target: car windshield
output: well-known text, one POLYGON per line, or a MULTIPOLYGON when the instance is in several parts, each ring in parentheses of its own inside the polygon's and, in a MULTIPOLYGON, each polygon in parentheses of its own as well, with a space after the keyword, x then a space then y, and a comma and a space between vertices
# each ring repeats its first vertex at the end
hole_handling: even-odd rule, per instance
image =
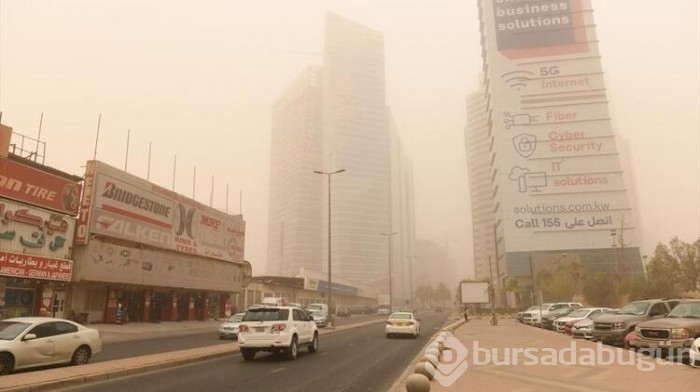
POLYGON ((324 312, 321 310, 314 310, 311 312, 312 316, 325 316, 325 312, 324 312))
POLYGON ((619 314, 637 315, 641 315, 645 314, 646 310, 649 308, 650 304, 646 302, 639 302, 635 303, 631 303, 626 305, 617 312, 619 314))
POLYGON ((259 309, 250 309, 244 316, 242 321, 284 321, 288 320, 289 314, 289 309, 265 308, 261 308, 259 309))
POLYGON ((242 321, 243 320, 244 314, 235 314, 228 319, 228 322, 238 323, 242 321))
POLYGON ((389 317, 392 319, 410 319, 412 318, 411 314, 405 313, 396 313, 398 314, 393 314, 389 317))
POLYGON ((667 317, 672 318, 700 318, 700 302, 689 302, 687 303, 681 303, 674 307, 667 317))
POLYGON ((585 317, 592 311, 584 309, 579 309, 572 312, 567 316, 572 317, 585 317))
POLYGON ((27 323, 19 322, 4 321, 0 321, 0 340, 12 340, 14 339, 32 324, 27 323))

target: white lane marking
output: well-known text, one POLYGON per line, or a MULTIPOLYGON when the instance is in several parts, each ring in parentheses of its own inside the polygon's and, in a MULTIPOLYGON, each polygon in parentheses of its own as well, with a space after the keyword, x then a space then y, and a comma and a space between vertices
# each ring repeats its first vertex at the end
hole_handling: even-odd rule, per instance
POLYGON ((287 367, 281 367, 283 368, 276 369, 271 371, 270 373, 272 374, 277 373, 283 371, 287 369, 287 367))
POLYGON ((322 356, 328 355, 328 352, 324 352, 319 355, 322 356))

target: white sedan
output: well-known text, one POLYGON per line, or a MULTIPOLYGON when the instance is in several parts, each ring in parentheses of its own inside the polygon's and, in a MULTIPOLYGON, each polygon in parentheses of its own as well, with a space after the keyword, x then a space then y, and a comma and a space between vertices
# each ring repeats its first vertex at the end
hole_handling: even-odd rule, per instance
POLYGON ((689 351, 689 361, 691 366, 700 368, 700 338, 696 338, 693 342, 689 351))
POLYGON ((395 312, 390 315, 386 323, 385 329, 386 337, 390 338, 396 335, 409 335, 417 338, 420 334, 420 320, 416 318, 414 314, 410 312, 395 312))
POLYGON ((87 363, 91 357, 102 350, 102 343, 99 331, 65 319, 41 317, 20 317, 0 320, 0 374, 8 374, 16 370, 44 366, 60 364, 82 365, 87 363))

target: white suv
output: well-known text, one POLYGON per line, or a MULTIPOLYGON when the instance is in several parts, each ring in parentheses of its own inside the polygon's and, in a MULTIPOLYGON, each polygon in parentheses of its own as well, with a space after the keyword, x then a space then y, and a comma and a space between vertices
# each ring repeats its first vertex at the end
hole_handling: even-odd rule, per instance
POLYGON ((299 346, 306 345, 310 353, 315 353, 319 347, 318 328, 312 317, 300 308, 288 306, 251 308, 245 314, 239 328, 238 342, 242 356, 247 361, 253 360, 256 352, 261 351, 280 353, 284 352, 290 360, 296 359, 299 346))

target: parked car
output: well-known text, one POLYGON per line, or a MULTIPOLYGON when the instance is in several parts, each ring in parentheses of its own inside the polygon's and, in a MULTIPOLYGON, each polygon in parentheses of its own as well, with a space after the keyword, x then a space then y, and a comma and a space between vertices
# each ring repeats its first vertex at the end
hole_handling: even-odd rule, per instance
POLYGON ((605 314, 597 318, 594 323, 593 335, 593 339, 601 342, 622 345, 628 333, 634 331, 637 324, 655 318, 661 318, 666 316, 676 304, 681 301, 677 300, 652 299, 648 300, 635 301, 628 304, 615 313, 605 314))
POLYGON ((272 352, 276 354, 285 353, 289 359, 293 360, 297 358, 299 346, 307 346, 309 353, 317 352, 319 345, 319 337, 317 325, 307 312, 300 308, 284 306, 282 307, 274 307, 254 308, 247 310, 239 327, 238 343, 241 353, 245 361, 252 361, 258 351, 272 352))
POLYGON ((350 317, 351 313, 351 312, 350 308, 344 307, 338 309, 337 314, 338 317, 350 317))
POLYGON ((640 348, 660 349, 663 355, 666 355, 670 349, 679 350, 689 348, 695 339, 700 338, 700 300, 683 300, 675 306, 665 318, 654 319, 640 323, 635 327, 636 335, 634 344, 640 348))
POLYGON ((323 328, 326 326, 327 320, 327 315, 324 311, 320 310, 314 310, 309 313, 313 320, 319 328, 323 328))
POLYGON ((694 340, 689 351, 689 364, 694 367, 700 368, 700 338, 694 340))
POLYGON ((516 316, 516 321, 522 323, 524 323, 524 317, 527 312, 534 311, 539 309, 539 306, 531 306, 525 310, 517 313, 516 316))
POLYGON ((542 323, 542 318, 547 316, 554 311, 559 309, 572 308, 578 308, 583 306, 579 303, 567 302, 561 302, 559 303, 545 303, 540 306, 538 306, 533 310, 525 312, 523 318, 523 322, 530 325, 536 326, 540 326, 542 323))
POLYGON ((309 312, 315 311, 316 310, 320 310, 328 314, 329 310, 328 306, 327 304, 319 303, 312 303, 307 306, 306 310, 309 312))
POLYGON ((603 315, 604 314, 613 313, 619 310, 617 309, 611 309, 604 312, 589 316, 590 317, 579 321, 574 323, 571 329, 571 334, 573 338, 583 338, 588 340, 593 339, 593 328, 594 320, 603 315))
POLYGON ((8 374, 16 370, 42 366, 61 364, 82 365, 88 363, 91 357, 101 352, 102 348, 102 340, 98 330, 84 326, 69 320, 45 317, 20 317, 0 320, 0 374, 8 374))
POLYGON ((420 320, 411 312, 395 312, 390 315, 386 323, 385 332, 387 338, 391 338, 397 335, 409 335, 416 338, 420 335, 420 320))
MULTIPOLYGON (((574 322, 582 320, 603 312, 609 310, 609 308, 598 308, 591 307, 587 308, 581 308, 575 309, 566 315, 556 319, 554 322, 554 329, 558 332, 565 333, 566 326, 569 322, 573 327, 574 322)), ((567 334, 571 335, 570 329, 567 334)))
POLYGON ((218 333, 219 339, 230 339, 228 338, 236 339, 238 338, 240 321, 241 322, 245 313, 238 313, 233 315, 228 319, 221 324, 218 329, 218 333))
POLYGON ((555 330, 554 322, 558 319, 566 316, 575 310, 575 308, 571 306, 567 305, 568 306, 560 307, 550 312, 548 312, 542 316, 541 323, 542 328, 550 330, 555 330))

